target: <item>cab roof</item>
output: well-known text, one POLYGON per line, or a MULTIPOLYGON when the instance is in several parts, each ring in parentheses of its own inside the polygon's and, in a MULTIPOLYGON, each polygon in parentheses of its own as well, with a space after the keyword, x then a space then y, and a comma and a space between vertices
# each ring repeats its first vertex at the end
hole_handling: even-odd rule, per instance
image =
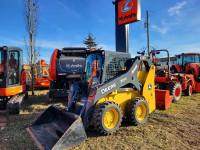
POLYGON ((7 51, 14 50, 22 51, 22 49, 18 47, 14 47, 2 46, 4 47, 0 47, 0 49, 2 49, 6 48, 7 51))
POLYGON ((199 55, 200 53, 182 53, 175 56, 187 55, 199 55))

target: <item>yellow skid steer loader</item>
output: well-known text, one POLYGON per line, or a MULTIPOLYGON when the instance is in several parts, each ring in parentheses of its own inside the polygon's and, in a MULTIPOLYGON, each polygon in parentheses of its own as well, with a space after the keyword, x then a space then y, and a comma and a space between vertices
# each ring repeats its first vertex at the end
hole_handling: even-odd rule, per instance
POLYGON ((156 108, 155 99, 155 88, 154 84, 155 68, 150 57, 148 56, 140 56, 133 58, 131 58, 130 54, 118 52, 100 50, 88 52, 88 55, 86 61, 85 76, 83 80, 72 85, 68 97, 68 105, 66 109, 62 109, 57 106, 50 106, 27 130, 30 134, 40 149, 64 149, 78 144, 87 138, 85 130, 87 128, 92 124, 97 131, 105 135, 109 135, 117 131, 121 124, 123 118, 127 118, 132 124, 137 125, 145 123, 150 113, 156 108))

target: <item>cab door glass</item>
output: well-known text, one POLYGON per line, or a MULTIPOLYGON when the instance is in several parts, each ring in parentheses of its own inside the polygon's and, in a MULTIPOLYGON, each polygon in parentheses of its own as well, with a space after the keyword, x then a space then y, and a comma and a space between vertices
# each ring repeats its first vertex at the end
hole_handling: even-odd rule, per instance
POLYGON ((0 83, 1 85, 4 79, 5 63, 4 60, 4 51, 2 50, 0 50, 0 83))
POLYGON ((182 65, 182 56, 178 55, 177 58, 177 64, 182 65))
MULTIPOLYGON (((91 75, 95 74, 93 73, 96 72, 96 76, 99 80, 100 83, 101 74, 102 70, 102 57, 98 54, 91 54, 87 57, 85 70, 86 74, 86 80, 89 84, 90 80, 91 80, 93 79, 90 79, 94 77, 91 75)), ((95 81, 94 83, 96 83, 95 81)))
POLYGON ((20 84, 19 83, 19 52, 17 51, 9 51, 8 56, 8 85, 20 84))

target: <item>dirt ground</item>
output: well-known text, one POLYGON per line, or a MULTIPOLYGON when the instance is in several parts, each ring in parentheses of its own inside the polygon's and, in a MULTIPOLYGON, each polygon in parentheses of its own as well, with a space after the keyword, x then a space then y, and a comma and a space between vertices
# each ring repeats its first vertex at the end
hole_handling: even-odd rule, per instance
MULTIPOLYGON (((144 150, 148 149, 152 149, 187 150, 195 150, 200 149, 200 94, 195 94, 190 97, 184 97, 177 103, 172 103, 170 109, 166 110, 155 110, 149 117, 147 123, 141 126, 133 126, 124 120, 118 132, 113 135, 109 136, 103 136, 98 133, 92 129, 87 130, 87 140, 83 142, 79 145, 70 149, 77 150, 81 149, 86 150, 93 149, 97 150, 101 149, 112 150, 125 150, 140 149, 144 150)), ((66 104, 66 100, 62 100, 50 102, 46 101, 46 94, 47 90, 36 91, 36 96, 30 96, 26 109, 19 115, 14 115, 10 116, 9 123, 0 133, 0 150, 36 150, 37 148, 27 132, 25 130, 27 126, 31 125, 38 116, 47 108, 52 104, 60 105, 64 108, 66 104)))

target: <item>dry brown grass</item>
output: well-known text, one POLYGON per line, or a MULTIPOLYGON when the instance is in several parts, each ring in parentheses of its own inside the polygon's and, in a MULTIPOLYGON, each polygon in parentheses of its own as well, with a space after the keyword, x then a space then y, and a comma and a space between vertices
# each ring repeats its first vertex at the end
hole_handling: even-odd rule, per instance
MULTIPOLYGON (((157 110, 152 113, 149 118, 147 123, 142 126, 131 126, 128 122, 124 121, 118 132, 113 135, 109 136, 102 136, 95 131, 91 129, 87 131, 88 139, 79 145, 70 149, 76 150, 83 149, 101 149, 116 150, 121 149, 125 150, 136 149, 168 149, 172 150, 177 149, 189 149, 193 150, 195 149, 199 149, 200 145, 200 94, 196 94, 191 97, 183 97, 180 102, 171 104, 171 108, 165 111, 163 110, 157 110)), ((26 131, 25 132, 25 128, 33 122, 41 113, 45 109, 52 104, 55 103, 64 107, 66 102, 57 101, 51 102, 46 101, 45 96, 47 90, 43 91, 36 91, 37 96, 30 96, 26 110, 19 115, 14 115, 10 117, 10 122, 6 128, 2 131, 0 131, 0 149, 5 150, 31 149, 33 150, 37 148, 26 131)))
MULTIPOLYGON (((52 104, 56 105, 60 105, 61 107, 65 107, 67 101, 66 100, 62 100, 52 101, 50 102, 46 100, 46 94, 48 90, 36 90, 35 92, 35 96, 29 96, 29 98, 25 110, 18 115, 11 115, 9 118, 9 124, 3 129, 5 130, 0 131, 0 150, 32 150, 37 149, 37 148, 34 143, 25 129, 34 122, 42 112, 52 104)), ((31 92, 29 92, 29 95, 31 95, 31 92)))

